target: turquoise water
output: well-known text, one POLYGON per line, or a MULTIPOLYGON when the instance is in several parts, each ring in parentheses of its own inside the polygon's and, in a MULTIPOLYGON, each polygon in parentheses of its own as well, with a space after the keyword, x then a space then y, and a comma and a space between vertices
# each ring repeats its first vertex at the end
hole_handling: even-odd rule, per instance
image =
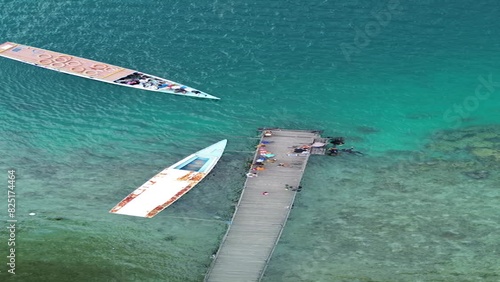
MULTIPOLYGON (((224 233, 243 184, 247 161, 251 158, 258 126, 325 130, 326 136, 343 136, 366 156, 315 157, 311 158, 292 214, 263 281, 499 281, 499 226, 500 109, 499 33, 498 6, 495 1, 337 1, 207 1, 199 4, 176 1, 13 1, 0 1, 0 39, 44 48, 139 70, 178 81, 220 97, 220 101, 201 100, 135 90, 69 76, 0 58, 0 75, 2 79, 0 165, 6 182, 9 167, 17 170, 16 276, 7 273, 8 265, 0 267, 1 281, 201 281, 224 233), (108 214, 108 210, 139 185, 165 167, 195 151, 227 137, 228 149, 211 175, 186 196, 151 220, 108 214), (479 77, 493 81, 486 87, 479 77)), ((6 227, 1 230, 0 252, 5 258, 8 248, 6 227)), ((0 204, 2 222, 7 226, 7 201, 0 204)))

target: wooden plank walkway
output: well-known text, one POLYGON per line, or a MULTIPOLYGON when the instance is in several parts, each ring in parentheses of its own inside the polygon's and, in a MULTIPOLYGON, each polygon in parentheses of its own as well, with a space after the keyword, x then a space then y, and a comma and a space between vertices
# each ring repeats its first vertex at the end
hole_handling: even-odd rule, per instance
MULTIPOLYGON (((222 282, 259 281, 262 277, 285 225, 296 194, 296 190, 299 185, 310 154, 298 153, 293 153, 293 146, 309 145, 320 138, 318 131, 285 130, 273 129, 271 137, 262 137, 261 142, 266 142, 266 150, 275 154, 276 163, 266 162, 264 171, 257 171, 258 177, 248 177, 238 203, 230 226, 222 241, 219 249, 205 277, 206 282, 222 282), (279 166, 281 162, 285 166, 279 166)), ((259 155, 258 149, 254 157, 254 164, 259 155)))

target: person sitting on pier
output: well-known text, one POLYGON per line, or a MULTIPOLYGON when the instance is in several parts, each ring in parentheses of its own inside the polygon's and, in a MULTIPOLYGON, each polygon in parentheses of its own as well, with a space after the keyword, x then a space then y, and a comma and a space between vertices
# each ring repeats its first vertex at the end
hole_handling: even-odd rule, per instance
POLYGON ((354 150, 354 147, 352 147, 348 149, 343 149, 340 151, 350 153, 352 154, 363 155, 363 153, 359 151, 354 150))
POLYGON ((253 164, 259 166, 263 166, 264 164, 264 159, 259 159, 253 164))

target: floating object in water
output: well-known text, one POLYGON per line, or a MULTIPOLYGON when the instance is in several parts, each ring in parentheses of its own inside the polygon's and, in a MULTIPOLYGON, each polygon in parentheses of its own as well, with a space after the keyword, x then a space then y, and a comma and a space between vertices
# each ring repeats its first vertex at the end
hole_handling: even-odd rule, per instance
POLYGON ((109 211, 113 213, 135 216, 151 218, 173 203, 188 192, 206 176, 214 167, 222 155, 228 140, 222 140, 185 158, 160 172, 126 197, 109 211))

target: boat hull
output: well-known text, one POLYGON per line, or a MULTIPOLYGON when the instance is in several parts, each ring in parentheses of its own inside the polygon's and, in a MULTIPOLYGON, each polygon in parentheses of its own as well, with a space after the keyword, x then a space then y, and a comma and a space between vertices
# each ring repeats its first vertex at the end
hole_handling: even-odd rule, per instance
POLYGON ((6 42, 0 45, 0 56, 36 66, 64 73, 108 83, 123 86, 139 89, 176 95, 201 98, 215 99, 219 98, 198 90, 167 79, 139 72, 134 70, 96 61, 65 54, 48 50, 33 47, 10 42, 6 42))
POLYGON ((126 197, 109 211, 112 213, 142 217, 151 218, 169 206, 189 191, 204 178, 213 168, 221 157, 228 140, 222 140, 181 160, 160 172, 126 197))

